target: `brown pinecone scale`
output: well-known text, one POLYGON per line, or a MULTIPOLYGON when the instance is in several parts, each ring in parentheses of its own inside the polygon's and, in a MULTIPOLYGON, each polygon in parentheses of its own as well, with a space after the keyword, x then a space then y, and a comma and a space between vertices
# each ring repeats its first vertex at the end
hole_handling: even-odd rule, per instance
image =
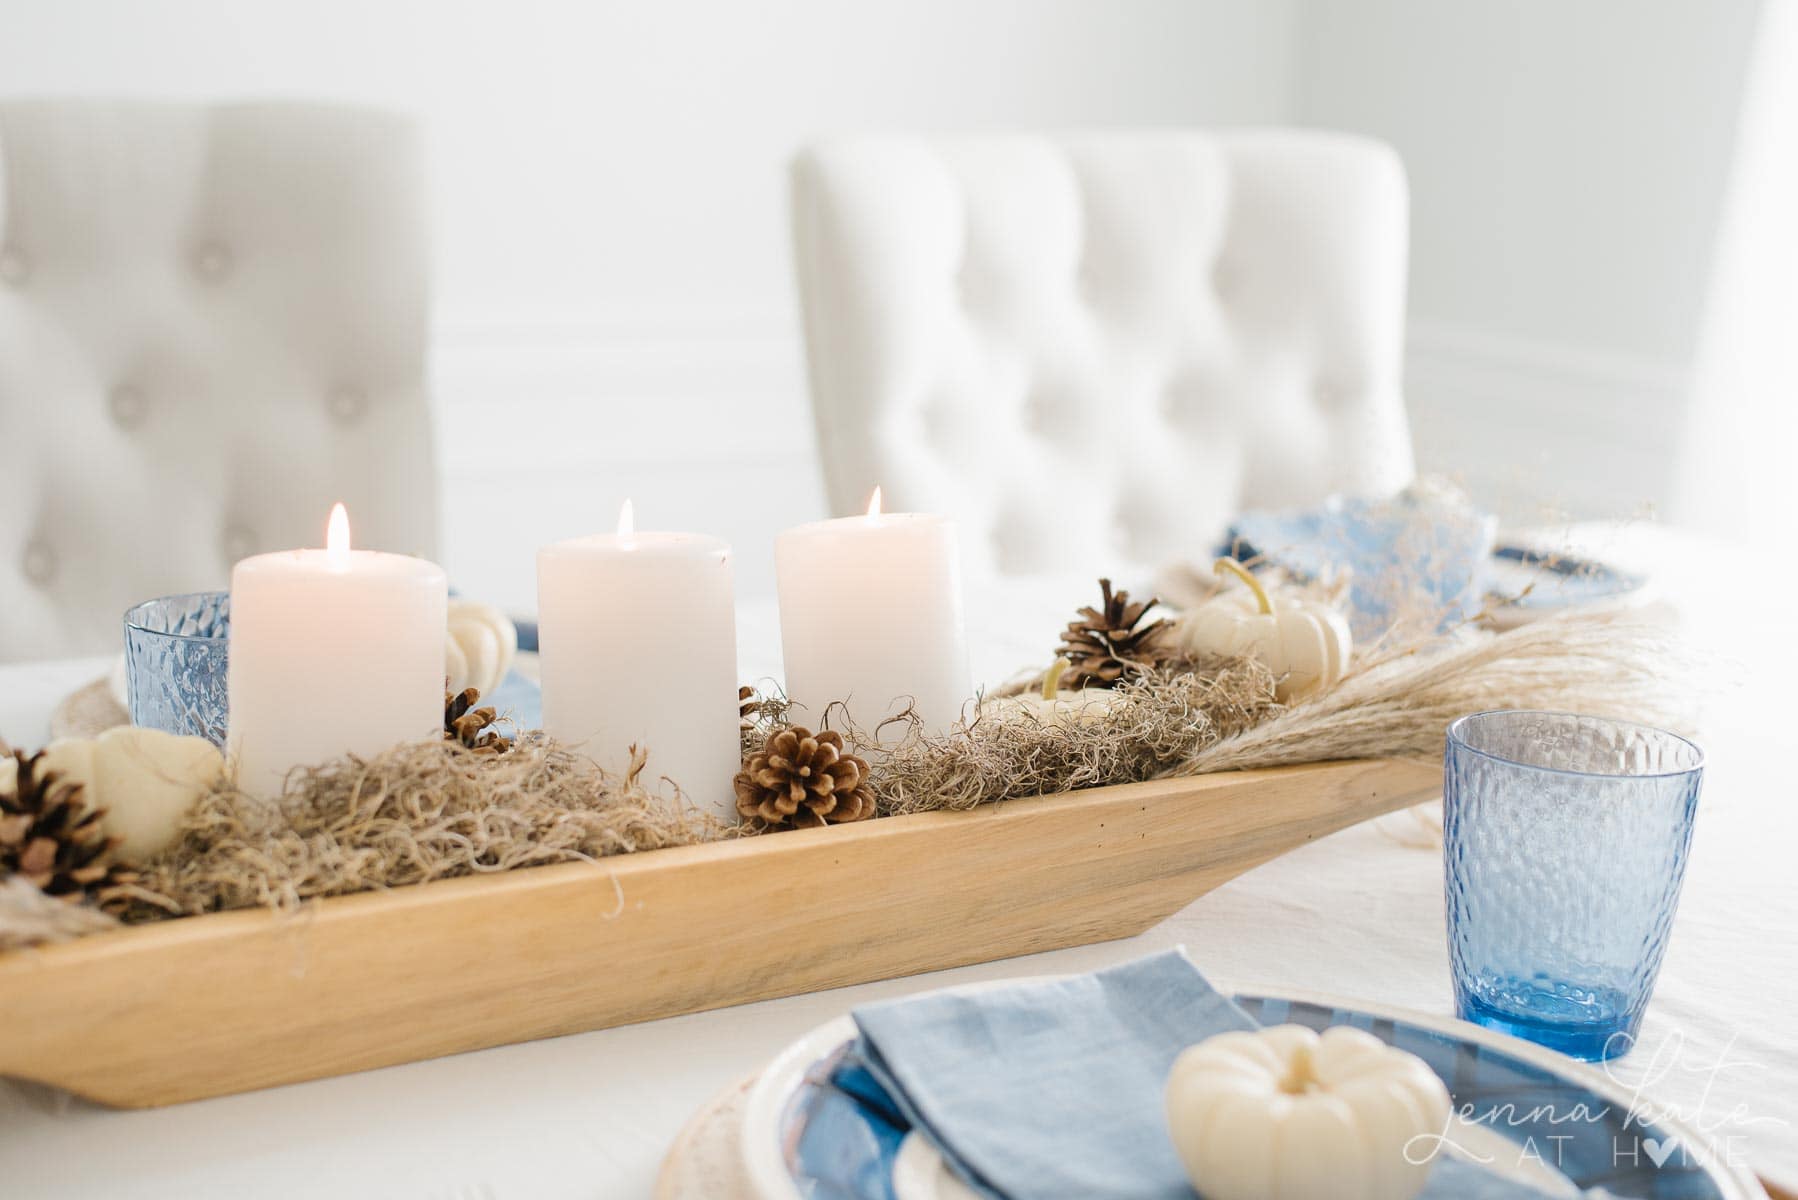
POLYGON ((1157 636, 1164 623, 1159 618, 1144 625, 1144 618, 1160 602, 1154 597, 1145 602, 1132 602, 1126 590, 1113 591, 1110 579, 1099 579, 1103 599, 1100 607, 1084 606, 1063 633, 1059 654, 1070 662, 1066 685, 1074 688, 1109 687, 1155 661, 1157 636))
POLYGON ((857 821, 873 816, 875 805, 866 761, 846 751, 841 734, 828 730, 816 734, 796 725, 770 734, 761 750, 751 754, 734 780, 738 812, 770 826, 810 827, 857 821))
POLYGON ((103 810, 88 806, 80 783, 65 781, 60 774, 45 767, 43 752, 28 756, 16 751, 11 754, 17 772, 10 792, 0 790, 0 876, 17 874, 50 895, 75 901, 90 897, 105 908, 124 903, 118 889, 139 879, 137 873, 106 862, 106 855, 118 841, 102 828, 103 810))
POLYGON ((479 754, 502 754, 511 749, 512 741, 491 727, 497 719, 496 710, 491 706, 476 707, 480 697, 479 690, 471 687, 455 694, 445 694, 444 740, 455 742, 479 754))

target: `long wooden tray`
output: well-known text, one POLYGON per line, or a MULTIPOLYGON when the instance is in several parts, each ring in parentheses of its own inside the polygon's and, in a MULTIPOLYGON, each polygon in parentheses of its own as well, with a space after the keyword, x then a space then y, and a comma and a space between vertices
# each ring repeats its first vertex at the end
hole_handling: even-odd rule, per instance
POLYGON ((1440 769, 1392 761, 1357 761, 1159 781, 1015 802, 965 813, 931 813, 430 884, 323 901, 294 916, 242 911, 138 927, 49 948, 0 956, 0 1073, 51 1084, 112 1107, 160 1105, 1131 935, 1142 931, 1233 876, 1314 838, 1430 796, 1440 785, 1440 769))

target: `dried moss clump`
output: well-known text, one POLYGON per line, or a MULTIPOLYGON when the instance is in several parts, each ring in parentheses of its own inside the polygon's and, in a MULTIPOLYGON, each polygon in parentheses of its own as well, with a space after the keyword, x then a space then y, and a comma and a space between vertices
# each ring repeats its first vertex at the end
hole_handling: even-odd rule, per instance
POLYGON ((1083 720, 1062 720, 1044 716, 1030 706, 989 702, 963 727, 946 736, 926 736, 913 722, 895 747, 874 753, 873 784, 881 816, 939 809, 969 809, 985 803, 1151 779, 1174 773, 1182 762, 1284 711, 1274 697, 1275 679, 1262 664, 1246 660, 1156 668, 1111 690, 1104 709, 1083 720))
POLYGON ((293 775, 279 800, 262 799, 224 786, 205 797, 189 817, 181 842, 146 868, 127 917, 136 920, 248 907, 292 907, 310 899, 559 862, 592 861, 608 855, 716 840, 730 832, 719 820, 680 801, 651 793, 641 779, 642 755, 623 779, 547 740, 534 738, 501 755, 481 755, 449 741, 403 745, 366 761, 351 757, 293 775))

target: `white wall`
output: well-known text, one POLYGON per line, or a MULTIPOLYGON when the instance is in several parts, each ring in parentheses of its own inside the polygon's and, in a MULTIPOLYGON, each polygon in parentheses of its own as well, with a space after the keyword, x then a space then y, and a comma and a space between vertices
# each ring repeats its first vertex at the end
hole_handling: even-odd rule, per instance
POLYGON ((1670 497, 1747 59, 1760 0, 1506 0, 1484 3, 1431 0, 1306 0, 1301 9, 1294 79, 1297 120, 1375 134, 1394 143, 1408 164, 1413 200, 1410 357, 1406 388, 1423 465, 1460 474, 1484 497, 1523 517, 1545 502, 1588 515, 1624 515, 1670 497))
POLYGON ((716 531, 734 541, 746 589, 771 586, 770 537, 785 524, 822 515, 789 274, 784 163, 805 140, 834 130, 1274 122, 1287 117, 1293 3, 1256 0, 759 0, 755 3, 378 0, 0 0, 0 87, 6 91, 196 97, 270 94, 358 99, 417 112, 432 126, 439 270, 439 364, 447 490, 446 564, 459 585, 521 608, 533 607, 533 546, 546 539, 609 527, 622 497, 633 494, 642 523, 716 531))

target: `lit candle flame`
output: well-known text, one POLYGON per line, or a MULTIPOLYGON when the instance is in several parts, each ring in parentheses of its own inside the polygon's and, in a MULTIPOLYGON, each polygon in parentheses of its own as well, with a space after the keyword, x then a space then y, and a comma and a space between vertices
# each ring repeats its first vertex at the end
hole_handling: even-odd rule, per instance
POLYGON ((351 547, 350 529, 345 505, 340 502, 334 505, 328 521, 326 543, 326 552, 331 565, 339 568, 347 566, 351 547))
POLYGON ((616 529, 617 535, 621 537, 630 537, 634 532, 634 508, 632 500, 627 498, 621 506, 616 529))
POLYGON ((871 496, 866 515, 870 518, 878 517, 882 510, 882 495, 881 488, 877 486, 871 496))

